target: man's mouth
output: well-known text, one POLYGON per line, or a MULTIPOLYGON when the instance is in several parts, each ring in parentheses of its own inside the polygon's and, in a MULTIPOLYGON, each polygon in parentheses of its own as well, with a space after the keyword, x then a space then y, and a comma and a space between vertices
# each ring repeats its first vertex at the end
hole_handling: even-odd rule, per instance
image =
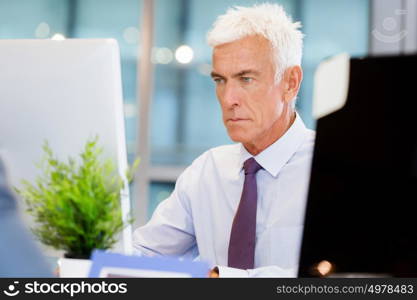
POLYGON ((249 119, 243 118, 230 118, 226 121, 231 122, 238 122, 249 121, 249 119))

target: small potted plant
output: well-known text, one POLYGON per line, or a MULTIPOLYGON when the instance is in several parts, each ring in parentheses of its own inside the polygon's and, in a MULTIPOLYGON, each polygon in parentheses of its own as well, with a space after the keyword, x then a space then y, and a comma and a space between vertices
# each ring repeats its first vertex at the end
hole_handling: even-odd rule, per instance
MULTIPOLYGON (((111 160, 101 160, 102 149, 97 146, 98 138, 87 140, 83 151, 78 159, 70 157, 67 162, 57 160, 47 141, 43 146, 45 156, 40 165, 41 173, 33 183, 23 180, 21 188, 16 188, 17 193, 23 198, 27 206, 27 210, 34 218, 36 225, 31 229, 36 237, 44 244, 65 252, 64 257, 74 259, 88 259, 94 249, 110 249, 116 242, 117 235, 127 224, 123 222, 120 201, 120 193, 132 176, 134 170, 138 163, 137 159, 124 178, 118 174, 111 160)), ((129 217, 128 223, 132 222, 133 218, 129 217)), ((89 262, 84 265, 89 267, 89 262)))

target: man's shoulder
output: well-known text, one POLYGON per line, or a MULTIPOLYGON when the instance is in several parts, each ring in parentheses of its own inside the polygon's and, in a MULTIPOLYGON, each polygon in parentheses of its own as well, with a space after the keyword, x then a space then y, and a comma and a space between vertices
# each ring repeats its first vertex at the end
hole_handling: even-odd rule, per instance
POLYGON ((240 151, 240 144, 232 144, 230 145, 224 145, 211 148, 206 151, 196 158, 184 171, 180 176, 179 179, 182 182, 187 182, 187 184, 199 182, 208 178, 213 178, 213 176, 223 176, 229 171, 234 168, 238 159, 240 151), (218 171, 220 168, 225 171, 220 173, 218 171))
POLYGON ((307 147, 312 149, 313 147, 314 149, 315 140, 316 136, 316 132, 314 130, 308 129, 306 131, 306 138, 303 144, 304 147, 307 147))
POLYGON ((212 148, 207 151, 212 157, 217 159, 221 159, 225 158, 226 159, 230 159, 230 156, 235 156, 240 154, 241 148, 241 144, 237 143, 238 144, 233 144, 223 145, 212 148))
POLYGON ((200 172, 204 169, 209 169, 213 167, 223 166, 231 163, 238 158, 241 149, 239 144, 230 144, 228 145, 223 145, 211 148, 206 151, 196 158, 187 169, 190 171, 195 171, 200 172))
POLYGON ((316 135, 315 131, 310 129, 306 129, 305 137, 293 157, 293 159, 301 159, 299 158, 306 159, 304 158, 311 160, 313 155, 315 142, 316 135))
POLYGON ((211 160, 213 161, 224 160, 224 159, 228 160, 232 157, 240 154, 240 144, 229 144, 227 145, 223 145, 215 147, 209 149, 199 156, 193 161, 191 165, 200 165, 206 163, 211 160))

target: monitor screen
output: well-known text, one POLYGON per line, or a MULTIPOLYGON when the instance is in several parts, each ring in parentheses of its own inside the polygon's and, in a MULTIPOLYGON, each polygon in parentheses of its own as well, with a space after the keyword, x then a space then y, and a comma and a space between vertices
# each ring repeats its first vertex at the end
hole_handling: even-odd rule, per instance
POLYGON ((317 125, 317 133, 313 159, 299 270, 299 277, 358 274, 372 274, 376 276, 417 276, 417 122, 416 79, 408 73, 417 69, 417 55, 392 57, 378 57, 359 59, 351 59, 347 101, 344 107, 319 119, 317 125))
MULTIPOLYGON (((68 156, 77 157, 82 150, 87 139, 98 136, 100 145, 104 149, 103 158, 113 158, 121 174, 125 174, 127 164, 119 49, 116 41, 111 39, 69 39, 65 40, 0 40, 0 154, 7 167, 11 186, 20 186, 22 178, 31 182, 40 170, 35 166, 43 158, 42 145, 46 139, 58 158, 65 160, 68 156)), ((127 227, 124 233, 124 243, 118 246, 128 251, 131 247, 131 228, 127 227)), ((129 194, 127 188, 121 200, 125 215, 130 209, 129 194)))

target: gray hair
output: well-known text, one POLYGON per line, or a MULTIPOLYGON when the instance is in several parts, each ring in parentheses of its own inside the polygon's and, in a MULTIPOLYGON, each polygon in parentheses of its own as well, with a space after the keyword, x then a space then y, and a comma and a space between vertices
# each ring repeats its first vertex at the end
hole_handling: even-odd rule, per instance
POLYGON ((232 42, 250 35, 260 35, 264 37, 271 43, 275 65, 275 82, 281 81, 284 71, 289 67, 297 65, 301 65, 303 41, 303 33, 298 29, 302 26, 300 22, 292 22, 291 17, 286 14, 282 6, 277 4, 264 3, 250 7, 241 7, 237 6, 228 9, 226 14, 219 16, 213 25, 213 27, 207 35, 207 43, 212 47, 222 44, 232 42))

